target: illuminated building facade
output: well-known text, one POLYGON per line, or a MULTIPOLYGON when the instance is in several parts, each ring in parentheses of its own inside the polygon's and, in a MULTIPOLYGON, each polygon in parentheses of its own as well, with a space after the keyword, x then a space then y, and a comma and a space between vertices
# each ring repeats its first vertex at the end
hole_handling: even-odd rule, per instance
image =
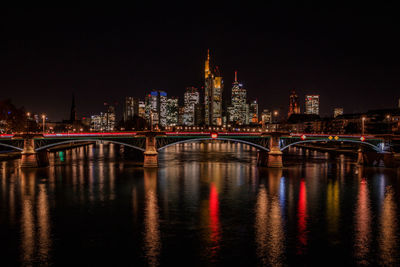
POLYGON ((195 105, 195 124, 196 126, 200 126, 204 125, 204 105, 203 105, 199 103, 195 105))
POLYGON ((289 100, 289 106, 288 117, 289 117, 293 114, 300 114, 300 108, 298 96, 294 90, 293 90, 290 95, 289 100))
POLYGON ((115 129, 116 115, 115 111, 115 107, 110 105, 108 107, 107 105, 107 110, 105 113, 105 125, 104 130, 107 131, 114 131, 115 129))
POLYGON ((192 87, 188 87, 185 92, 184 95, 184 113, 183 124, 189 126, 193 126, 195 123, 195 107, 200 101, 200 96, 198 91, 197 88, 192 87))
POLYGON ((178 98, 173 97, 167 99, 166 116, 166 122, 167 126, 174 126, 178 125, 178 113, 179 111, 178 98))
POLYGON ((312 114, 319 115, 319 95, 306 95, 305 102, 305 114, 312 114))
POLYGON ((125 97, 124 110, 123 118, 125 122, 129 120, 132 120, 134 116, 139 114, 139 102, 137 98, 131 97, 125 97))
POLYGON ((147 121, 152 123, 152 125, 159 125, 164 127, 167 125, 167 121, 166 117, 167 113, 167 93, 163 91, 152 91, 150 94, 146 95, 145 102, 145 117, 147 121))
POLYGON ((264 109, 262 113, 261 114, 261 119, 263 124, 273 123, 272 122, 272 112, 269 110, 268 109, 264 109))
POLYGON ((205 124, 212 126, 222 126, 222 103, 223 83, 223 79, 220 74, 218 68, 215 68, 214 72, 211 71, 210 62, 210 55, 208 49, 207 59, 205 62, 205 124))
POLYGON ((104 114, 102 113, 99 114, 101 115, 93 115, 91 116, 90 125, 90 130, 93 131, 101 131, 103 130, 102 125, 102 118, 104 114))
POLYGON ((104 113, 101 112, 99 115, 95 115, 91 116, 90 125, 90 130, 93 131, 114 131, 115 129, 115 120, 116 122, 115 110, 114 106, 109 105, 107 108, 106 112, 104 113))
POLYGON ((184 107, 178 107, 178 125, 183 125, 184 115, 184 107))
POLYGON ((144 101, 138 101, 138 116, 144 118, 146 117, 145 112, 146 114, 146 106, 144 101))
POLYGON ((160 124, 162 127, 166 127, 167 125, 167 93, 163 91, 159 91, 159 120, 160 124))
POLYGON ((343 115, 344 111, 343 108, 334 108, 334 118, 335 118, 340 115, 343 115))
POLYGON ((249 123, 252 124, 258 124, 258 104, 257 100, 254 100, 250 102, 249 109, 249 123))
POLYGON ((235 72, 235 80, 233 84, 232 91, 231 101, 231 105, 229 108, 229 123, 235 123, 240 125, 244 125, 248 124, 249 118, 249 108, 246 103, 247 99, 247 92, 237 80, 237 72, 235 72))

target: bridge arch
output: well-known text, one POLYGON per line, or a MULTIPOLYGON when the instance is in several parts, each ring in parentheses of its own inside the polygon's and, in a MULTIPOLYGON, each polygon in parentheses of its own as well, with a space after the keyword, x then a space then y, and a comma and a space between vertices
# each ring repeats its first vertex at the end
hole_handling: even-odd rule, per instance
POLYGON ((2 146, 14 149, 19 151, 23 151, 23 148, 18 147, 2 143, 0 143, 0 146, 2 146))
POLYGON ((123 145, 124 146, 133 148, 144 152, 145 150, 146 149, 142 148, 129 144, 112 140, 94 139, 83 139, 75 140, 71 139, 73 140, 68 140, 50 144, 46 145, 40 147, 35 149, 37 152, 42 150, 60 145, 64 144, 82 142, 99 142, 97 141, 109 142, 115 144, 123 145))
MULTIPOLYGON (((381 153, 383 152, 381 148, 377 146, 370 143, 363 141, 365 142, 354 140, 348 140, 344 139, 337 142, 346 142, 355 143, 371 147, 373 149, 377 152, 381 153)), ((323 142, 329 142, 326 140, 318 140, 312 139, 310 140, 303 140, 295 142, 292 143, 282 147, 282 148, 279 149, 282 151, 294 145, 304 143, 323 142)))
POLYGON ((246 144, 248 145, 256 148, 263 151, 269 151, 269 149, 260 145, 250 142, 244 140, 229 138, 225 138, 221 137, 215 138, 208 137, 204 138, 200 138, 188 139, 171 143, 172 144, 168 144, 157 149, 157 151, 160 151, 168 147, 173 146, 179 144, 190 143, 206 141, 213 140, 227 141, 232 142, 246 144))

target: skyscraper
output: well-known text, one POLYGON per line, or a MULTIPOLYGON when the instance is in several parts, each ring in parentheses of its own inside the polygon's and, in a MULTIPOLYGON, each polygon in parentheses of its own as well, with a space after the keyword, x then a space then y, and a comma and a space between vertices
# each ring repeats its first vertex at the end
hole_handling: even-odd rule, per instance
POLYGON ((167 126, 167 93, 163 91, 159 91, 159 121, 161 126, 163 127, 167 126))
POLYGON ((200 103, 195 105, 195 125, 200 126, 200 125, 204 125, 204 117, 205 119, 204 112, 204 105, 203 105, 200 103))
POLYGON ((248 107, 246 107, 247 96, 247 92, 246 89, 242 88, 242 84, 239 84, 238 80, 237 79, 237 73, 235 70, 235 78, 232 89, 231 103, 231 107, 229 109, 229 122, 232 123, 236 123, 240 125, 244 125, 248 123, 248 107))
POLYGON ((167 126, 174 126, 178 125, 178 114, 179 110, 178 99, 179 98, 173 97, 167 99, 166 118, 166 122, 167 126))
POLYGON ((132 120, 135 115, 139 116, 138 115, 139 111, 139 102, 137 98, 131 97, 125 97, 124 109, 124 113, 123 118, 125 122, 129 120, 132 120))
POLYGON ((257 100, 254 100, 250 102, 249 109, 249 123, 252 124, 257 124, 258 122, 258 104, 257 100))
POLYGON ((288 117, 289 117, 293 114, 300 114, 300 107, 297 94, 296 94, 295 90, 293 90, 290 95, 289 100, 289 106, 288 117))
POLYGON ((103 129, 106 131, 111 131, 115 130, 115 122, 116 120, 115 107, 111 105, 108 105, 106 111, 104 115, 105 115, 104 121, 104 125, 103 129))
POLYGON ((312 114, 319 115, 319 95, 306 95, 305 102, 305 114, 312 114))
POLYGON ((189 126, 193 126, 195 122, 195 105, 199 104, 200 100, 200 96, 198 91, 197 88, 193 87, 188 87, 185 92, 184 95, 184 113, 183 124, 189 126))
POLYGON ((145 105, 146 119, 149 123, 152 122, 152 125, 160 125, 164 127, 167 125, 166 114, 167 116, 167 93, 163 91, 157 91, 153 90, 150 94, 146 95, 145 101, 145 105))
POLYGON ((145 101, 138 101, 138 113, 139 117, 145 118, 146 117, 145 112, 146 114, 146 110, 145 107, 146 109, 145 101))
POLYGON ((223 79, 220 74, 218 68, 215 68, 213 73, 211 70, 210 63, 210 55, 208 49, 207 59, 205 62, 205 125, 220 126, 222 125, 222 103, 223 83, 223 79))

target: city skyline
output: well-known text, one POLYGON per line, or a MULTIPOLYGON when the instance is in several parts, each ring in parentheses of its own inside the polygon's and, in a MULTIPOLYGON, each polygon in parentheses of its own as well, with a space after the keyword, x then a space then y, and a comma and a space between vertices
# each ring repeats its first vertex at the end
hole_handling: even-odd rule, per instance
POLYGON ((70 100, 72 93, 76 93, 76 104, 81 115, 99 112, 104 101, 111 102, 118 101, 121 107, 125 96, 143 97, 144 93, 154 89, 166 91, 171 95, 182 95, 186 87, 193 86, 200 89, 203 84, 203 66, 204 54, 207 49, 211 50, 226 84, 232 84, 234 70, 238 71, 249 96, 259 99, 260 108, 287 108, 287 96, 293 88, 302 100, 306 94, 317 94, 321 96, 321 116, 329 116, 337 105, 343 107, 346 113, 363 112, 370 109, 395 107, 399 96, 398 89, 400 85, 398 63, 400 56, 398 49, 399 42, 395 34, 399 21, 391 6, 378 7, 373 6, 355 7, 347 6, 346 10, 337 5, 328 9, 318 6, 306 5, 294 8, 288 6, 271 4, 264 10, 235 6, 216 6, 214 10, 193 10, 189 12, 174 10, 172 6, 166 9, 156 9, 147 17, 140 13, 147 8, 138 6, 131 10, 98 10, 92 12, 70 9, 7 9, 2 17, 3 47, 1 51, 0 76, 1 99, 11 98, 17 106, 25 106, 27 110, 51 114, 51 120, 60 120, 69 118, 70 100), (216 14, 219 18, 219 24, 210 20, 216 14), (237 20, 235 14, 240 9, 241 20, 237 20), (356 97, 362 101, 352 102, 356 97))

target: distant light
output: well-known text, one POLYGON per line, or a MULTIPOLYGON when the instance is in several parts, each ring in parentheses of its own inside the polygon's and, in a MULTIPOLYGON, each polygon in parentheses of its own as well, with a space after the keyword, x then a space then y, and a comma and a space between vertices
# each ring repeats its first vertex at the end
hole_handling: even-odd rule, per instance
POLYGON ((361 136, 360 139, 363 143, 364 142, 366 138, 363 136, 361 136))
POLYGON ((218 138, 218 134, 216 133, 212 133, 211 136, 212 139, 214 139, 218 138))
POLYGON ((307 139, 306 138, 306 135, 302 135, 301 138, 303 140, 307 139))

